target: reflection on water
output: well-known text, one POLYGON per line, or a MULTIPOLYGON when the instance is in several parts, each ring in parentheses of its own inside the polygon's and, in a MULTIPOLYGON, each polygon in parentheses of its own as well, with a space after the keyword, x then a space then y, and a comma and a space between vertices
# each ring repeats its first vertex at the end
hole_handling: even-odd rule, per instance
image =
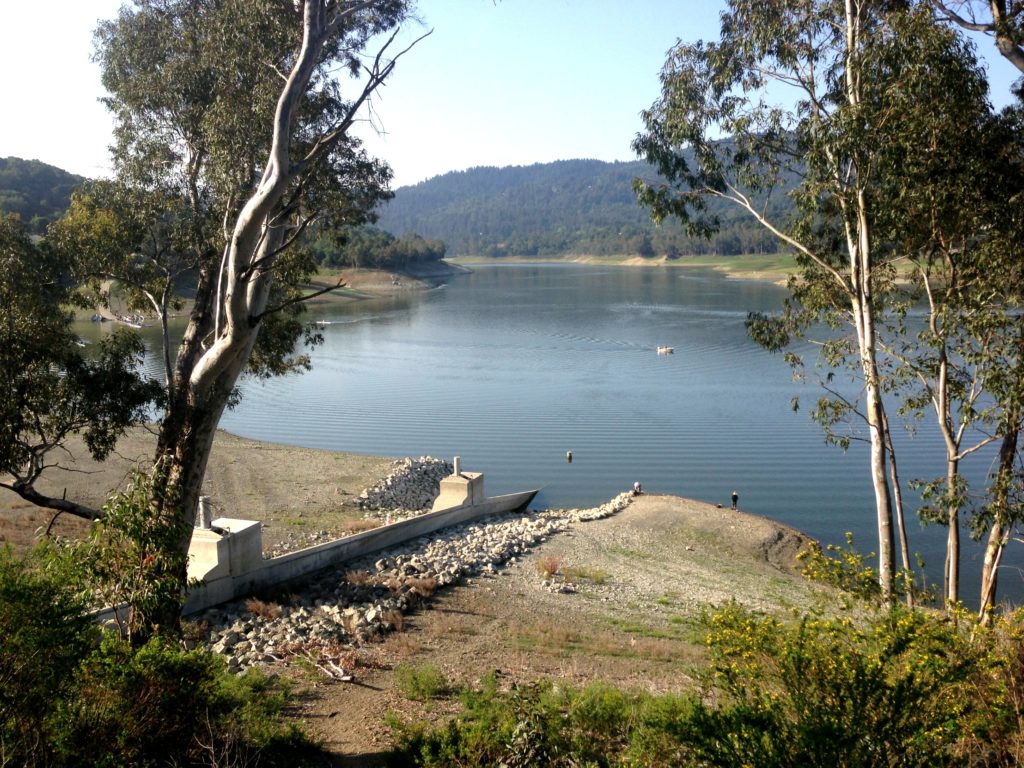
MULTIPOLYGON (((827 542, 841 542, 847 530, 865 550, 876 540, 866 449, 856 444, 847 453, 825 446, 819 429, 804 412, 792 413, 792 397, 817 398, 817 389, 795 385, 782 358, 765 353, 746 337, 744 322, 748 311, 778 309, 786 291, 775 285, 677 269, 512 265, 480 268, 443 288, 399 300, 354 303, 319 313, 325 344, 313 352, 314 370, 304 375, 244 384, 242 404, 224 416, 221 427, 244 436, 306 446, 384 455, 462 455, 464 466, 486 472, 489 494, 541 487, 538 506, 590 506, 642 482, 646 492, 678 494, 728 506, 731 490, 739 491, 740 508, 783 521, 827 542), (657 346, 674 346, 674 355, 656 355, 657 346)), ((942 450, 938 437, 925 427, 914 439, 902 436, 901 469, 904 479, 940 474, 942 450)), ((923 553, 933 572, 941 573, 945 531, 910 522, 913 550, 923 553)), ((963 594, 975 593, 981 552, 976 547, 965 555, 963 594)), ((1003 573, 1001 589, 1023 595, 1018 555, 1003 573)))

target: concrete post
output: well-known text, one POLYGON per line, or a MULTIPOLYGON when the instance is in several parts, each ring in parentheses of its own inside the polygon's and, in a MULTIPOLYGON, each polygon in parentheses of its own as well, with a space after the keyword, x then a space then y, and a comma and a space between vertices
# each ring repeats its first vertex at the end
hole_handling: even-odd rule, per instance
POLYGON ((460 456, 455 456, 453 462, 453 476, 461 476, 461 460, 460 456))
POLYGON ((198 527, 202 529, 207 530, 211 528, 213 511, 210 502, 210 497, 205 495, 200 495, 198 502, 198 527))

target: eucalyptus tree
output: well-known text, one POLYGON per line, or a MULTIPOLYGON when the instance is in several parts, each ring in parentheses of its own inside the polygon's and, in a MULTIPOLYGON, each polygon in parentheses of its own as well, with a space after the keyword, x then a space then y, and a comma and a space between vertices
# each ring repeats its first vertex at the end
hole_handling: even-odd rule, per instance
MULTIPOLYGON (((893 385, 887 359, 879 345, 885 313, 902 298, 895 280, 898 263, 908 255, 895 237, 908 191, 903 175, 937 150, 919 136, 939 137, 949 115, 979 98, 977 70, 962 43, 923 13, 895 3, 842 0, 788 0, 772 4, 732 0, 723 14, 719 41, 677 45, 662 71, 662 96, 644 115, 646 128, 633 147, 656 166, 668 184, 636 184, 639 200, 650 207, 656 220, 676 215, 695 233, 713 232, 719 221, 707 213, 709 199, 726 200, 740 207, 794 252, 800 271, 790 281, 791 296, 783 319, 753 318, 754 337, 770 348, 780 349, 818 322, 853 331, 820 342, 825 364, 834 369, 852 362, 862 389, 858 399, 834 400, 819 406, 819 417, 828 424, 857 411, 866 422, 879 542, 879 582, 885 596, 894 588, 893 487, 887 469, 892 442, 883 394, 893 385), (788 221, 771 218, 763 201, 795 178, 792 195, 799 213, 788 221)), ((920 176, 915 180, 951 192, 945 178, 920 176)), ((943 145, 943 155, 956 150, 943 145)))
POLYGON ((901 398, 901 414, 915 420, 931 410, 945 449, 944 476, 926 484, 921 517, 948 526, 943 598, 952 605, 960 599, 960 521, 968 521, 975 536, 985 515, 963 518, 973 499, 986 499, 985 487, 969 487, 961 471, 961 463, 1014 428, 1021 388, 1007 385, 1006 371, 1018 368, 1020 320, 1014 295, 1020 268, 1014 269, 1016 219, 1011 192, 1024 179, 1015 131, 1001 116, 993 115, 986 102, 984 74, 966 48, 956 59, 932 68, 935 88, 953 91, 959 101, 956 109, 946 109, 944 123, 909 126, 928 152, 903 156, 898 167, 898 214, 889 218, 885 236, 907 255, 907 298, 900 308, 914 310, 913 324, 907 324, 904 312, 891 312, 884 335, 884 347, 893 365, 894 390, 901 398), (958 64, 970 69, 968 76, 942 77, 956 72, 958 64))
MULTIPOLYGON (((1024 516, 1020 508, 1020 490, 1024 477, 1019 455, 1019 435, 1024 422, 1024 413, 1011 395, 1003 412, 998 466, 994 474, 989 501, 974 518, 974 535, 987 538, 982 577, 980 608, 982 617, 986 620, 995 602, 998 567, 1012 531, 1024 516)), ((991 37, 999 53, 1024 74, 1024 4, 1016 0, 926 0, 940 18, 966 31, 977 32, 991 37)), ((1016 346, 1016 365, 1008 364, 1009 370, 1016 370, 1017 374, 1008 376, 1005 381, 1021 381, 1020 359, 1024 353, 1024 327, 1019 327, 1012 335, 1016 346)), ((1019 182, 1008 190, 1009 211, 1004 211, 999 221, 1003 230, 1015 207, 1018 211, 1022 186, 1019 182)), ((1019 245, 1016 258, 1002 264, 1003 269, 1009 268, 1010 279, 1005 282, 1006 286, 1020 286, 1021 257, 1019 245)), ((1021 93, 1018 87, 1018 103, 1006 110, 1004 116, 1008 123, 1018 125, 1013 136, 1021 136, 1021 93)), ((1019 306, 1022 297, 1019 292, 1010 301, 1019 306)), ((1017 243, 1024 241, 1018 222, 1017 243)), ((1002 387, 1009 396, 1015 387, 1002 387)))
MULTIPOLYGON (((300 243, 310 227, 361 224, 372 220, 374 206, 389 195, 390 168, 368 156, 351 130, 407 48, 396 51, 397 32, 413 14, 412 0, 138 0, 96 29, 96 54, 115 121, 114 181, 95 185, 77 198, 68 217, 53 231, 54 244, 76 258, 78 273, 96 293, 117 281, 135 306, 147 306, 164 326, 165 406, 159 422, 151 492, 152 513, 183 532, 176 544, 185 552, 217 424, 225 408, 236 398, 240 375, 272 376, 308 368, 309 360, 296 346, 317 343, 316 331, 300 319, 305 296, 299 286, 315 265, 300 243), (187 277, 188 321, 173 356, 166 319, 187 277)), ((176 626, 178 605, 169 604, 151 622, 156 626, 176 626)), ((184 586, 185 572, 174 574, 184 586)))
POLYGON ((992 38, 999 53, 1024 74, 1024 4, 1018 0, 925 0, 937 11, 941 18, 955 24, 965 30, 984 34, 992 38))
POLYGON ((148 405, 159 391, 136 373, 143 349, 139 340, 128 332, 109 335, 97 352, 83 350, 71 326, 73 297, 68 265, 55 250, 35 245, 16 219, 2 218, 0 222, 0 486, 16 493, 33 504, 91 519, 101 514, 86 504, 42 492, 35 484, 46 470, 65 459, 64 447, 69 436, 80 433, 91 456, 99 461, 108 455, 126 428, 144 417, 148 405))

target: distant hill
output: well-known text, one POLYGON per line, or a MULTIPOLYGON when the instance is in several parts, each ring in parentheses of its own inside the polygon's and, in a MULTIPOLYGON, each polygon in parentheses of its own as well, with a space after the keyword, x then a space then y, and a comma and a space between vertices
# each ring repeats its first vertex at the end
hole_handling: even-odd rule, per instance
MULTIPOLYGON (((519 256, 636 255, 649 257, 715 253, 724 255, 777 252, 777 242, 738 211, 723 205, 718 212, 724 223, 719 234, 710 241, 689 237, 674 221, 655 228, 646 211, 637 204, 631 185, 634 178, 654 178, 653 168, 644 162, 609 162, 582 159, 504 168, 482 167, 444 174, 397 190, 394 199, 381 208, 379 226, 397 236, 410 232, 445 242, 449 256, 519 256)), ((789 204, 781 195, 779 205, 789 204)))
POLYGON ((0 158, 0 213, 17 213, 31 232, 42 234, 48 223, 62 215, 69 205, 72 192, 87 179, 37 160, 26 160, 14 157, 0 158))

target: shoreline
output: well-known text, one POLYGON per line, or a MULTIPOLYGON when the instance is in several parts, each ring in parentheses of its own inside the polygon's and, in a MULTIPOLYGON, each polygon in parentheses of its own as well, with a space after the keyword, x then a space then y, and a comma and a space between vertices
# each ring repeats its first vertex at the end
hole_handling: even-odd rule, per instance
POLYGON ((573 264, 602 266, 710 270, 731 279, 771 282, 781 286, 786 285, 790 275, 796 268, 791 257, 783 255, 724 257, 693 256, 670 259, 666 257, 650 258, 635 256, 600 256, 575 255, 563 257, 535 257, 513 256, 502 257, 468 256, 452 257, 451 263, 470 267, 474 265, 524 264, 547 265, 568 265, 573 264))

